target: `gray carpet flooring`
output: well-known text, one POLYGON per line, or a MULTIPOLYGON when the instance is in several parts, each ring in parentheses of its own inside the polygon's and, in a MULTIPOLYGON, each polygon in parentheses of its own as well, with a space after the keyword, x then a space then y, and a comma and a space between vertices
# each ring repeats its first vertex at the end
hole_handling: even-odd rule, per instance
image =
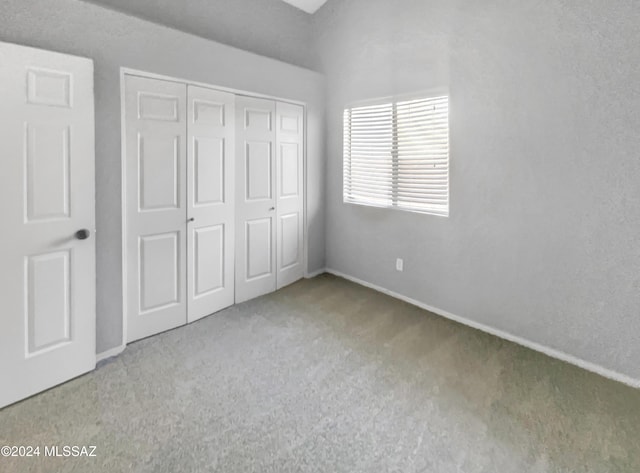
POLYGON ((96 445, 96 458, 0 458, 0 472, 261 472, 403 472, 515 472, 640 472, 640 392, 513 344, 454 323, 404 303, 333 276, 325 275, 302 281, 276 293, 231 308, 193 324, 130 345, 121 356, 101 363, 96 371, 0 411, 0 445, 96 445))

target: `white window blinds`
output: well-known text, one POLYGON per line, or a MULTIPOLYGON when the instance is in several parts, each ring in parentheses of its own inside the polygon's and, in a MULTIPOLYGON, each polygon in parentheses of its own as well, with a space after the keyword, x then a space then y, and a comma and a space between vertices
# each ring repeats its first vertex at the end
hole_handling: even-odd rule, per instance
POLYGON ((345 109, 344 114, 344 181, 343 193, 345 202, 365 205, 394 208, 446 216, 449 210, 449 163, 448 96, 389 103, 345 109))

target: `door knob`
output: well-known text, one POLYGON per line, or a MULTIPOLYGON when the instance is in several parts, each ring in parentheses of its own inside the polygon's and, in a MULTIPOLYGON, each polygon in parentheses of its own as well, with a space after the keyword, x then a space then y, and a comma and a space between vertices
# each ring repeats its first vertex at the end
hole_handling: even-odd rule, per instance
POLYGON ((269 211, 274 211, 275 209, 275 207, 271 207, 270 209, 269 207, 269 211))
POLYGON ((75 234, 75 238, 79 240, 83 240, 88 239, 90 235, 90 231, 87 229, 80 229, 82 230, 78 230, 75 234))
POLYGON ((187 221, 187 222, 191 222, 195 221, 195 219, 193 216, 191 219, 190 217, 187 221))

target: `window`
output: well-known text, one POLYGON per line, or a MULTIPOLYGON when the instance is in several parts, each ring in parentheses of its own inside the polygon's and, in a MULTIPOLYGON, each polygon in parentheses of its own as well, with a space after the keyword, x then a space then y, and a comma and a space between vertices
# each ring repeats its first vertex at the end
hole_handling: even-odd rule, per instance
POLYGON ((385 103, 346 109, 344 115, 343 197, 345 202, 371 206, 394 208, 424 213, 447 216, 449 211, 449 163, 448 96, 385 103))

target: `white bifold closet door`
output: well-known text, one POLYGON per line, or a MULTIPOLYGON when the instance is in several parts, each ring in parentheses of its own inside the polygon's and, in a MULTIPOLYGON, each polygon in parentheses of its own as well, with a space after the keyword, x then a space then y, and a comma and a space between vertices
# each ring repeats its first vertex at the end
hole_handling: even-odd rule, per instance
POLYGON ((303 107, 264 99, 239 96, 236 101, 236 291, 236 303, 241 302, 274 291, 303 277, 302 243, 303 239, 303 107))
POLYGON ((236 136, 237 142, 236 181, 236 302, 238 303, 276 290, 276 210, 276 198, 275 191, 276 179, 274 154, 275 144, 275 101, 239 96, 236 102, 236 136))
POLYGON ((187 247, 188 259, 187 285, 188 289, 188 321, 191 322, 234 304, 234 157, 234 94, 188 85, 188 243, 187 247))
POLYGON ((197 87, 188 87, 183 83, 125 75, 126 188, 127 342, 132 341, 179 326, 217 311, 233 303, 234 285, 233 272, 233 189, 228 184, 233 181, 233 95, 197 87))
POLYGON ((276 178, 277 242, 277 261, 276 265, 277 273, 277 290, 302 278, 304 274, 303 252, 304 206, 303 192, 304 152, 304 114, 302 106, 285 103, 276 102, 276 178))
POLYGON ((133 341, 186 323, 186 263, 187 193, 186 85, 177 83, 130 76, 126 76, 125 114, 126 128, 126 197, 127 305, 127 341, 133 341))
POLYGON ((303 216, 304 119, 303 106, 243 96, 177 81, 146 78, 127 74, 125 78, 126 292, 127 318, 127 342, 132 341, 191 322, 229 306, 276 290, 303 277, 303 216))
POLYGON ((0 320, 0 408, 83 374, 95 368, 95 311, 96 307, 95 240, 95 210, 93 62, 88 59, 0 42, 0 141, 2 149, 0 164, 0 215, 3 225, 0 253, 0 299, 3 305, 0 320))

